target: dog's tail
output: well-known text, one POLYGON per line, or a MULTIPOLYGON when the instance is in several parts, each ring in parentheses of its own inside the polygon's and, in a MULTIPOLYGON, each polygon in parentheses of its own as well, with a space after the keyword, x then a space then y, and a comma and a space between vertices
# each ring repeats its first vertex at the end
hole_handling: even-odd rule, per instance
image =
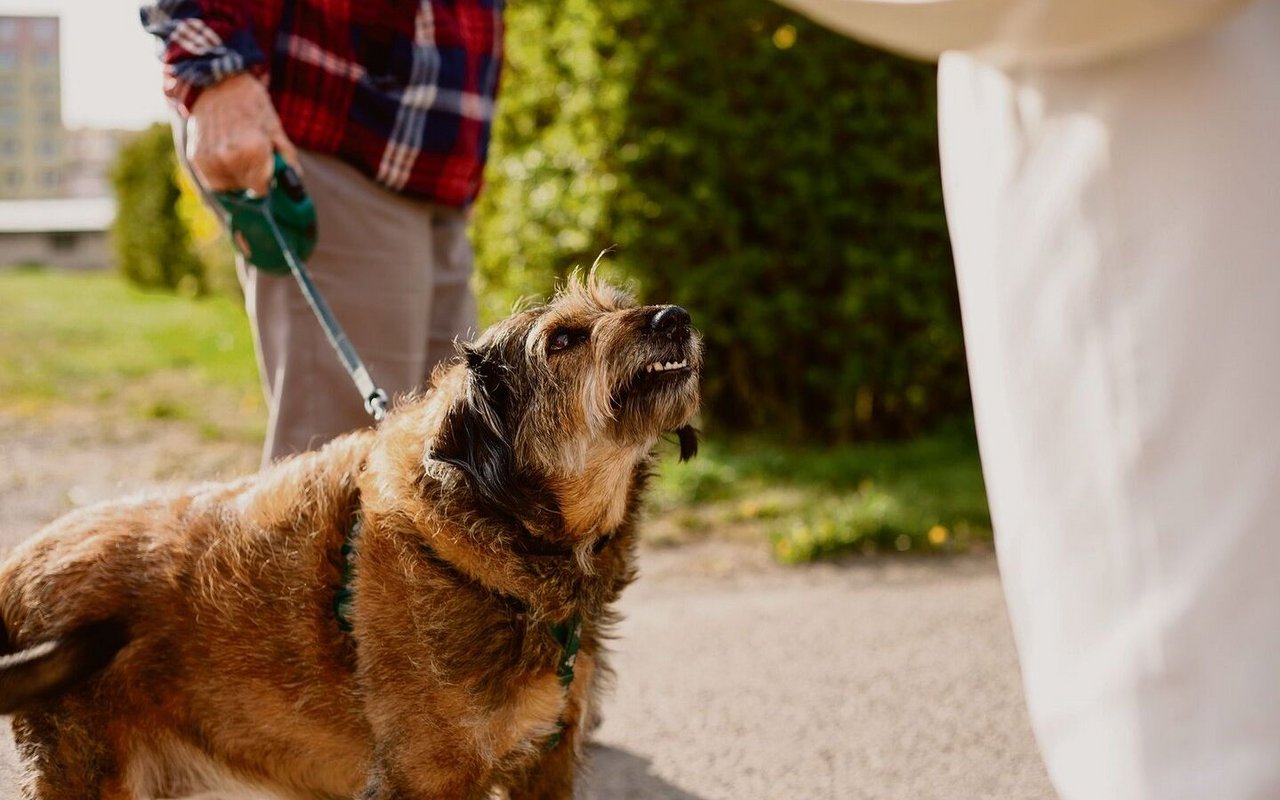
POLYGON ((107 666, 128 641, 127 627, 119 620, 109 619, 85 624, 55 639, 37 644, 20 651, 0 656, 0 714, 11 714, 26 710, 31 706, 60 694, 92 676, 107 666))

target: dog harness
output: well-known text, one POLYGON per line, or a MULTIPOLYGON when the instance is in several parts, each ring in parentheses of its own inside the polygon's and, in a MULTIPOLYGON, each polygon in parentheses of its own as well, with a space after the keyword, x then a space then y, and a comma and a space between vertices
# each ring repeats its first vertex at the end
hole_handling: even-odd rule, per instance
MULTIPOLYGON (((356 543, 363 525, 363 516, 357 510, 341 548, 341 554, 343 562, 341 583, 334 595, 334 612, 339 629, 348 633, 355 630, 350 616, 354 599, 353 583, 355 570, 353 557, 356 543)), ((560 647, 561 654, 557 664, 556 674, 562 688, 567 689, 572 685, 575 675, 575 664, 581 641, 582 623, 580 615, 575 613, 569 620, 547 624, 547 632, 560 647)), ((558 731, 552 735, 545 746, 546 750, 554 749, 563 738, 565 723, 561 719, 558 731)))

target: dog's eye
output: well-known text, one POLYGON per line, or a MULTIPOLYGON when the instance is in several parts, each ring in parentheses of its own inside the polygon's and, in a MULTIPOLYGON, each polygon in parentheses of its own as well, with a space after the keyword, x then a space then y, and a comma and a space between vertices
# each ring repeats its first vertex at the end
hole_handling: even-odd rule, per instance
POLYGON ((551 333, 547 341, 547 346, 548 352, 555 352, 562 351, 581 343, 587 339, 587 335, 585 331, 565 329, 560 329, 551 333))

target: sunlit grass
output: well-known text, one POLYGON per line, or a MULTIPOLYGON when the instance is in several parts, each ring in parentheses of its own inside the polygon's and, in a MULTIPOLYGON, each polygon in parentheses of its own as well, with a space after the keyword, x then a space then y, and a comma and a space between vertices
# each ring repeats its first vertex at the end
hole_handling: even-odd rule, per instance
POLYGON ((87 406, 124 411, 136 417, 191 420, 208 436, 260 437, 264 413, 247 319, 238 301, 224 296, 196 299, 139 291, 112 274, 73 274, 27 269, 0 271, 0 408, 19 414, 87 406))
POLYGON ((687 463, 665 462, 655 483, 651 510, 669 537, 694 536, 708 530, 735 531, 744 538, 767 538, 778 561, 791 563, 850 553, 964 550, 975 542, 990 540, 991 526, 977 452, 971 432, 958 431, 901 443, 817 448, 800 448, 748 441, 706 443, 697 459, 687 463))

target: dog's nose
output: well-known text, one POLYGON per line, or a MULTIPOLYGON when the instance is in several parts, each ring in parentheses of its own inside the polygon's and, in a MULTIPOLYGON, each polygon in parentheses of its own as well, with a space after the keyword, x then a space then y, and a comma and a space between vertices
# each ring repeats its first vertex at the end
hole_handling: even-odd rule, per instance
POLYGON ((662 307, 650 317, 649 326, 654 333, 671 336, 688 331, 691 320, 689 312, 680 306, 671 305, 662 307))

